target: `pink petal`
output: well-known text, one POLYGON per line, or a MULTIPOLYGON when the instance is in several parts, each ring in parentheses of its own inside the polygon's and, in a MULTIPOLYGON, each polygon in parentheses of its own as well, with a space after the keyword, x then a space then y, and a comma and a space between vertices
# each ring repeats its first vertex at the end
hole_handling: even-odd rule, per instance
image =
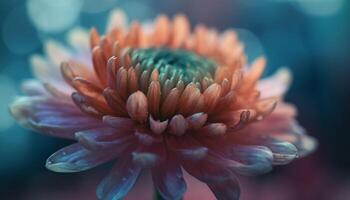
POLYGON ((263 174, 269 172, 272 168, 273 157, 273 153, 267 147, 261 146, 249 146, 237 145, 232 148, 232 156, 229 158, 232 160, 226 160, 222 162, 227 162, 227 165, 233 169, 237 173, 245 175, 256 175, 263 174))
POLYGON ((189 174, 185 171, 184 170, 184 175, 187 185, 187 190, 183 198, 185 200, 193 200, 197 199, 202 200, 214 200, 215 198, 214 194, 213 194, 209 188, 205 183, 200 181, 189 174))
POLYGON ((289 70, 285 68, 281 69, 272 76, 268 78, 262 80, 258 82, 258 90, 261 91, 261 98, 278 97, 283 97, 285 93, 286 93, 289 87, 291 80, 291 74, 289 70))
POLYGON ((184 163, 184 167, 187 172, 201 181, 206 183, 215 195, 216 199, 223 200, 238 200, 240 193, 239 185, 231 170, 227 167, 223 165, 219 162, 215 162, 215 159, 210 158, 201 161, 192 163, 188 162, 184 163))

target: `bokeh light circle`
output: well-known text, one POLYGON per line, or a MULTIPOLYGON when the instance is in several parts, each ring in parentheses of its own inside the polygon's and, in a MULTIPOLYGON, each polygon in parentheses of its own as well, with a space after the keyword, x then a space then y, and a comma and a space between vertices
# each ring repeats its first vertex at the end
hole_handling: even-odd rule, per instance
POLYGON ((298 4, 299 6, 305 13, 316 16, 328 16, 333 15, 339 12, 343 5, 344 1, 345 0, 295 0, 298 4))
POLYGON ((265 55, 264 49, 262 44, 260 40, 257 35, 250 31, 246 29, 234 29, 238 35, 239 39, 243 42, 246 55, 248 56, 248 61, 251 62, 252 62, 257 58, 265 55))
POLYGON ((60 32, 65 30, 74 24, 78 18, 83 5, 83 0, 27 0, 27 9, 29 17, 36 28, 44 32, 53 33, 60 32))

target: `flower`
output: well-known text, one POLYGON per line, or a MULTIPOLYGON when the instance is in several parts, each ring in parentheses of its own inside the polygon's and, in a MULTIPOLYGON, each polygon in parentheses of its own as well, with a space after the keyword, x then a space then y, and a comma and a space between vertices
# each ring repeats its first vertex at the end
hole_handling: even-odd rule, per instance
POLYGON ((316 143, 298 124, 295 119, 296 113, 294 106, 283 102, 283 96, 287 89, 290 81, 288 69, 281 69, 271 77, 259 80, 264 70, 266 62, 264 58, 260 58, 248 66, 243 50, 243 44, 239 41, 235 32, 231 30, 221 33, 202 25, 197 25, 192 33, 187 18, 182 15, 176 15, 172 20, 165 16, 159 16, 153 24, 141 24, 134 21, 128 28, 120 11, 116 11, 112 15, 106 35, 102 37, 94 28, 89 35, 81 29, 75 29, 70 33, 68 39, 73 48, 67 49, 56 42, 50 41, 46 44, 47 58, 36 55, 31 60, 34 72, 39 80, 31 80, 24 83, 22 88, 27 95, 16 100, 9 109, 20 124, 33 130, 53 136, 76 140, 77 142, 58 151, 47 159, 46 168, 56 172, 77 172, 89 169, 114 159, 118 160, 116 166, 97 188, 98 199, 123 199, 133 186, 142 170, 147 169, 151 171, 153 183, 161 196, 165 199, 181 199, 186 191, 186 185, 183 175, 184 171, 207 185, 218 199, 238 199, 240 194, 239 184, 235 174, 256 175, 270 171, 273 165, 287 164, 298 157, 306 155, 314 149, 316 143))

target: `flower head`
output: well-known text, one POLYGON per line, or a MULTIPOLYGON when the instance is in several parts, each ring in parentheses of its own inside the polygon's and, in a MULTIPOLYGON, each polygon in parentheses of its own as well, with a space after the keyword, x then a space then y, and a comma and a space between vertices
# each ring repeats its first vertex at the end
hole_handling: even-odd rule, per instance
POLYGON ((153 24, 144 25, 134 22, 128 27, 121 22, 121 15, 118 11, 112 18, 105 36, 101 36, 94 28, 89 35, 80 30, 75 30, 70 34, 69 41, 74 49, 67 49, 55 42, 48 42, 46 46, 47 58, 40 56, 31 57, 34 71, 40 81, 32 80, 24 83, 24 91, 28 95, 18 99, 11 107, 11 111, 18 122, 28 128, 54 136, 77 140, 76 143, 60 150, 48 158, 45 167, 56 172, 76 172, 86 170, 114 159, 119 158, 116 166, 97 188, 97 196, 101 199, 120 199, 126 196, 143 169, 151 169, 153 182, 159 193, 166 199, 180 199, 186 190, 186 184, 183 175, 183 170, 208 185, 217 199, 239 199, 239 187, 235 174, 254 175, 268 172, 275 165, 286 164, 299 156, 304 156, 314 148, 315 142, 311 137, 307 136, 295 120, 296 110, 292 105, 283 102, 283 96, 288 87, 290 76, 288 70, 283 69, 270 78, 259 80, 264 70, 266 62, 264 58, 259 58, 252 64, 247 64, 243 48, 234 31, 227 31, 222 34, 211 28, 199 25, 192 31, 186 16, 178 15, 171 19, 165 16, 159 16, 153 24))

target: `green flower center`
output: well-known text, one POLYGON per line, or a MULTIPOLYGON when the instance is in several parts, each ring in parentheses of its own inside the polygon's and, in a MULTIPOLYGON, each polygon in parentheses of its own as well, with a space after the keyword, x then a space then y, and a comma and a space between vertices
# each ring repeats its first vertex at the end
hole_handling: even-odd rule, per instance
POLYGON ((141 49, 134 49, 131 54, 132 60, 133 62, 141 64, 141 71, 152 71, 157 68, 160 80, 171 79, 176 78, 178 82, 180 80, 187 84, 191 82, 195 83, 199 82, 200 83, 203 78, 207 78, 211 81, 213 77, 216 69, 216 63, 212 60, 198 55, 192 52, 178 49, 176 50, 164 48, 145 48, 141 49))

